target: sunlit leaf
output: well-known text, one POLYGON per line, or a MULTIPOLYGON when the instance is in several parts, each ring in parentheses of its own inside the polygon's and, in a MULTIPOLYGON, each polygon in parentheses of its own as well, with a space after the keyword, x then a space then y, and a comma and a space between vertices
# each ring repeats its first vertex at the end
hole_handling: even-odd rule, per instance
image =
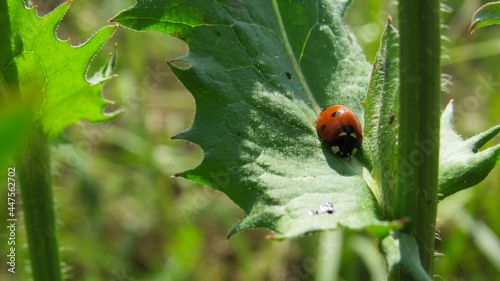
POLYGON ((500 131, 500 124, 494 127, 485 132, 479 134, 464 141, 453 129, 452 119, 453 117, 453 101, 451 101, 442 115, 441 120, 441 139, 439 177, 439 199, 443 199, 448 196, 459 191, 473 186, 479 183, 489 174, 492 169, 500 163, 500 144, 481 151, 480 149, 490 140, 494 138, 500 131))
POLYGON ((0 5, 6 8, 1 11, 0 21, 2 25, 2 34, 0 40, 0 71, 14 95, 20 97, 24 102, 32 105, 34 109, 34 121, 40 121, 44 132, 51 138, 57 137, 61 130, 68 125, 85 118, 92 122, 108 120, 116 114, 103 114, 103 108, 110 103, 101 97, 101 83, 107 79, 95 80, 95 84, 89 83, 84 76, 89 63, 99 49, 113 33, 117 26, 108 26, 101 29, 90 39, 86 43, 73 48, 68 41, 60 41, 55 34, 55 29, 70 5, 71 1, 62 4, 50 13, 43 17, 38 17, 35 8, 27 9, 23 6, 23 1, 15 0, 2 0, 0 5))
POLYGON ((315 231, 335 229, 340 225, 352 229, 366 229, 379 236, 386 236, 390 228, 400 225, 382 221, 377 195, 370 172, 370 166, 364 156, 363 149, 350 159, 341 159, 321 143, 315 128, 315 119, 320 110, 335 104, 347 105, 363 119, 363 110, 360 104, 367 92, 371 68, 352 34, 343 23, 343 17, 349 1, 222 1, 140 0, 134 7, 119 14, 112 20, 136 30, 155 30, 178 37, 187 42, 190 50, 188 55, 170 62, 173 71, 195 98, 196 112, 194 123, 190 128, 174 137, 197 143, 204 150, 204 159, 199 166, 178 175, 224 192, 246 212, 245 217, 230 231, 230 235, 245 229, 264 227, 274 230, 277 237, 292 237, 315 231), (332 203, 334 212, 314 214, 326 201, 332 203), (191 67, 178 67, 180 62, 191 67))

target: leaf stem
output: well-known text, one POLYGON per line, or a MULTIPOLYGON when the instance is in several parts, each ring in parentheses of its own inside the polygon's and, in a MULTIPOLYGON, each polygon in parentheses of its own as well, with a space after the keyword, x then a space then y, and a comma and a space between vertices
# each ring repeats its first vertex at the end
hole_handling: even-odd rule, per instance
POLYGON ((39 124, 34 124, 33 134, 20 158, 17 162, 19 169, 19 180, 23 205, 23 212, 25 221, 33 278, 36 281, 58 281, 62 280, 56 228, 56 223, 52 192, 50 165, 50 148, 46 136, 43 132, 39 124))
MULTIPOLYGON (((419 247, 419 253, 422 265, 429 275, 433 274, 435 228, 437 205, 438 164, 439 157, 440 77, 440 1, 430 0, 399 0, 400 39, 400 107, 399 112, 400 120, 398 144, 398 165, 394 212, 394 218, 410 217, 410 221, 402 231, 415 237, 419 247)), ((400 271, 392 276, 390 280, 415 280, 406 272, 400 271)))

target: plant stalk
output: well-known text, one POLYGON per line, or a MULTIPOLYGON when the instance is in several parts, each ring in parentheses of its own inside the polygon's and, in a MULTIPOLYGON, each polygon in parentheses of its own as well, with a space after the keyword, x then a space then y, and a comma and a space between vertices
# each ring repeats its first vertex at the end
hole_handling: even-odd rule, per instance
MULTIPOLYGON (((430 0, 399 0, 400 41, 400 109, 399 113, 400 119, 398 145, 398 167, 393 215, 395 219, 406 217, 410 219, 402 231, 415 237, 418 245, 420 258, 423 267, 432 277, 433 271, 435 228, 437 204, 438 171, 439 163, 440 109, 440 87, 441 83, 440 56, 440 1, 430 0)), ((408 272, 400 270, 391 275, 391 280, 415 280, 408 272)))
POLYGON ((32 136, 29 140, 23 152, 17 162, 17 167, 19 167, 19 179, 23 210, 32 270, 33 281, 61 281, 62 279, 56 228, 56 222, 52 191, 50 167, 50 149, 47 138, 43 132, 39 124, 35 124, 32 136))
POLYGON ((336 231, 326 232, 322 233, 318 247, 319 252, 318 259, 318 267, 317 272, 316 281, 334 281, 338 280, 338 277, 340 268, 342 251, 342 245, 345 235, 343 230, 338 230, 336 231))

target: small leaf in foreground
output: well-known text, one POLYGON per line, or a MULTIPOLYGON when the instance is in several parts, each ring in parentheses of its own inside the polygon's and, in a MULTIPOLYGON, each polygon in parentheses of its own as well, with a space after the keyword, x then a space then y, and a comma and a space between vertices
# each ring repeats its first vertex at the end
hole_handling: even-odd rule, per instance
POLYGON ((421 265, 418 248, 415 238, 402 232, 395 231, 383 239, 381 243, 382 250, 385 254, 388 266, 389 272, 391 272, 398 266, 402 266, 415 277, 416 280, 421 281, 430 281, 432 280, 421 265))
POLYGON ((441 136, 439 178, 439 199, 441 200, 450 195, 462 190, 473 186, 484 180, 493 168, 500 164, 500 144, 481 151, 480 150, 486 143, 500 133, 500 124, 494 127, 485 132, 479 134, 464 141, 453 129, 452 119, 453 117, 453 99, 446 108, 441 117, 441 136))
POLYGON ((365 107, 365 127, 364 131, 365 141, 364 147, 372 157, 373 167, 372 173, 382 194, 382 203, 383 208, 386 212, 386 216, 390 216, 390 208, 395 186, 395 175, 396 169, 397 129, 399 110, 398 98, 399 84, 399 36, 392 24, 391 18, 389 18, 386 28, 383 34, 373 68, 370 84, 366 99, 362 102, 365 107))
POLYGON ((34 109, 34 120, 40 120, 44 132, 51 138, 57 137, 61 130, 68 125, 85 118, 92 122, 108 120, 114 117, 117 113, 107 114, 103 113, 103 108, 112 102, 104 100, 101 96, 101 83, 106 79, 102 79, 92 86, 85 78, 85 72, 89 63, 99 49, 114 32, 117 26, 108 26, 101 29, 90 39, 85 43, 76 47, 71 47, 68 41, 60 41, 55 34, 55 29, 70 5, 71 1, 62 4, 53 11, 41 18, 36 15, 36 8, 26 9, 23 5, 23 1, 15 0, 2 0, 7 2, 8 10, 2 12, 1 21, 6 24, 7 32, 1 39, 8 42, 0 50, 0 69, 8 86, 26 102, 32 104, 34 109))
POLYGON ((500 23, 500 2, 491 2, 486 4, 481 7, 474 13, 471 24, 469 30, 470 33, 481 27, 500 23))

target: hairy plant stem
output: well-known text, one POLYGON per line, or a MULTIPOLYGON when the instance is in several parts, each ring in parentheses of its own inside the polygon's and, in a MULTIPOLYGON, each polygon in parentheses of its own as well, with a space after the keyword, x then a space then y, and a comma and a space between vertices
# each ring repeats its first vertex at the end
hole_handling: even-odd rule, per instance
MULTIPOLYGON (((405 226, 402 231, 415 237, 419 248, 419 254, 423 268, 432 276, 433 272, 435 228, 437 205, 437 192, 439 159, 440 95, 440 1, 430 0, 399 0, 400 43, 400 97, 398 152, 398 167, 393 216, 396 219, 407 217, 411 220, 405 226)), ((391 280, 415 280, 412 276, 404 270, 399 270, 391 274, 391 280)))
POLYGON ((56 223, 52 192, 50 165, 50 148, 46 137, 39 124, 35 124, 32 135, 17 163, 19 171, 19 178, 20 188, 23 206, 23 211, 25 223, 32 270, 33 280, 38 281, 58 281, 62 280, 60 261, 56 229, 56 223))

